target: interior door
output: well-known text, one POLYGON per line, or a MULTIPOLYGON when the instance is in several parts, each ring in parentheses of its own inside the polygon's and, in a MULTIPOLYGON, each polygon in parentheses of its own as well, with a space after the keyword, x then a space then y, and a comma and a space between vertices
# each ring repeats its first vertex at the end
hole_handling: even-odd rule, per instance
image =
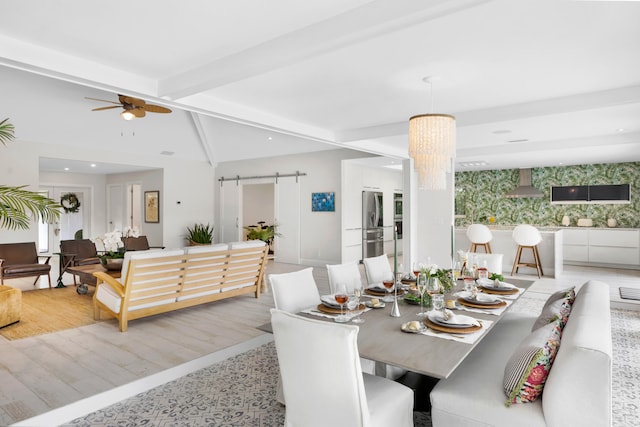
MULTIPOLYGON (((59 220, 49 225, 47 235, 48 243, 46 252, 51 253, 60 251, 60 240, 71 240, 78 236, 81 230, 83 238, 91 238, 91 187, 70 187, 44 186, 40 188, 47 192, 48 196, 59 203, 62 197, 71 193, 75 195, 79 201, 79 205, 76 212, 68 212, 63 209, 60 216, 59 220)), ((40 248, 44 247, 41 243, 40 248)), ((43 234, 40 238, 44 238, 43 234)))
POLYGON ((223 243, 241 241, 242 239, 240 231, 241 220, 240 216, 242 200, 242 188, 237 182, 226 182, 222 184, 220 191, 220 196, 221 200, 220 207, 220 219, 219 242, 223 243))
POLYGON ((107 222, 107 232, 118 230, 122 231, 128 222, 126 218, 125 201, 126 194, 125 193, 125 189, 122 184, 111 184, 107 186, 108 199, 107 213, 108 211, 107 222))
POLYGON ((276 224, 278 224, 278 232, 282 235, 275 238, 274 251, 275 261, 279 262, 295 264, 300 264, 300 183, 294 178, 288 178, 284 179, 279 179, 275 187, 275 212, 276 224))

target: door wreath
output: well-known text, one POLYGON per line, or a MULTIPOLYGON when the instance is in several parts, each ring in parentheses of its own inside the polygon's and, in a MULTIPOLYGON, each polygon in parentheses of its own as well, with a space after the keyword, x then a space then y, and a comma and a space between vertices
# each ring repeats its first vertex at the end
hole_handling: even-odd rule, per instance
POLYGON ((79 211, 80 203, 79 199, 75 193, 67 193, 61 197, 60 204, 66 213, 75 213, 79 211))

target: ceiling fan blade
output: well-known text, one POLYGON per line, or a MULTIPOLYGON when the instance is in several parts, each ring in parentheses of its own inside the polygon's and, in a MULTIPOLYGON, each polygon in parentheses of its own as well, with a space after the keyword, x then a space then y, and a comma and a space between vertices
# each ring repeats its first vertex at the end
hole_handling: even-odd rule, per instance
POLYGON ((120 105, 115 105, 113 106, 101 107, 90 110, 93 111, 98 111, 110 109, 119 108, 122 106, 120 105))
POLYGON ((124 104, 129 104, 133 105, 137 107, 144 107, 146 103, 144 100, 138 98, 130 97, 122 95, 119 95, 119 100, 124 104))
POLYGON ((119 105, 121 105, 121 103, 107 100, 100 99, 88 97, 85 97, 85 99, 94 100, 98 101, 111 103, 119 105))
POLYGON ((164 107, 156 105, 151 104, 147 104, 144 106, 144 110, 155 113, 171 113, 172 111, 171 109, 164 107))
POLYGON ((135 117, 140 118, 145 117, 146 114, 144 109, 140 108, 134 108, 130 110, 129 110, 135 117))

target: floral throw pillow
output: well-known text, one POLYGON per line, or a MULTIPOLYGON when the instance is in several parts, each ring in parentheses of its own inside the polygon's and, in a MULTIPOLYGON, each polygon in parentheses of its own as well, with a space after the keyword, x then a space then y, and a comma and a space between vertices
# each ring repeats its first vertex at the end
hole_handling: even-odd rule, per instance
POLYGON ((542 393, 544 385, 560 345, 562 330, 561 319, 541 327, 534 331, 522 341, 509 360, 505 368, 503 383, 504 391, 508 398, 506 402, 507 407, 513 404, 531 402, 538 398, 542 393))

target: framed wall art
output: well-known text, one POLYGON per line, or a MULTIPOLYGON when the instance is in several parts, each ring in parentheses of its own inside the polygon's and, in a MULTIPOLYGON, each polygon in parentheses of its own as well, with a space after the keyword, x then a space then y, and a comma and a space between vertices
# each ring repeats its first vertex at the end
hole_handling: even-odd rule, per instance
POLYGON ((144 205, 145 223, 159 223, 159 191, 145 191, 144 194, 144 205))
POLYGON ((312 212, 335 212, 335 192, 321 192, 319 193, 312 193, 312 212))

